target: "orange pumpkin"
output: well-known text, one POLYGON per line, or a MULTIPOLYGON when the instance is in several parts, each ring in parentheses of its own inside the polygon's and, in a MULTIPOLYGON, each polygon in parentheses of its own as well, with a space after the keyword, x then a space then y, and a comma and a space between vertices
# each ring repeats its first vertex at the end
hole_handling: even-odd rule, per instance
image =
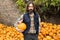
POLYGON ((23 30, 27 29, 26 28, 26 24, 25 23, 22 23, 18 24, 18 29, 23 30))

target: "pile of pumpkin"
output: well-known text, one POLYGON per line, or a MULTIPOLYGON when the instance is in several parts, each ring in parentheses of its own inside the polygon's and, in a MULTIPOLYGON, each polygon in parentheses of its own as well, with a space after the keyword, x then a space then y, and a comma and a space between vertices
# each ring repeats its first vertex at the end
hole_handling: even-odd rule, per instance
POLYGON ((0 40, 24 40, 23 35, 22 33, 18 32, 15 28, 11 26, 7 26, 2 24, 0 24, 0 40))
MULTIPOLYGON (((38 36, 38 40, 60 40, 60 25, 53 24, 51 23, 41 22, 40 27, 40 32, 38 36)), ((0 24, 0 40, 24 40, 24 35, 16 30, 15 27, 9 26, 2 24, 0 24)))
POLYGON ((38 37, 39 40, 60 40, 60 25, 53 24, 51 23, 41 22, 41 29, 39 34, 38 37))

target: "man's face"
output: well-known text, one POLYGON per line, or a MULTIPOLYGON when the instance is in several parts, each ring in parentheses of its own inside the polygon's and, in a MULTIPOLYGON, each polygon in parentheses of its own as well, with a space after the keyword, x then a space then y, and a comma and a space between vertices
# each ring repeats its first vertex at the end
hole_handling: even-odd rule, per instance
POLYGON ((34 9, 34 8, 33 4, 29 4, 28 9, 30 14, 31 13, 32 13, 34 9))
POLYGON ((28 9, 29 10, 33 10, 34 9, 33 4, 29 4, 28 9))

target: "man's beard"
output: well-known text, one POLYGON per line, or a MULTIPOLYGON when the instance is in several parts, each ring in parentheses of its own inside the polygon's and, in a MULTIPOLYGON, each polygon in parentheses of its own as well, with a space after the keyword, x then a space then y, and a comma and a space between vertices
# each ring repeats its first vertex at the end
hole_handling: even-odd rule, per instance
POLYGON ((31 8, 29 11, 29 14, 33 13, 33 10, 31 8))

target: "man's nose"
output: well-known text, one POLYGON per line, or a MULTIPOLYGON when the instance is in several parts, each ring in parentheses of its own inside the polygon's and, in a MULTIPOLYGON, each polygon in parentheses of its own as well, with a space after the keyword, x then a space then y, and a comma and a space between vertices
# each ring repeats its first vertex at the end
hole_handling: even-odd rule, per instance
POLYGON ((32 9, 34 8, 30 8, 28 9, 32 9))

